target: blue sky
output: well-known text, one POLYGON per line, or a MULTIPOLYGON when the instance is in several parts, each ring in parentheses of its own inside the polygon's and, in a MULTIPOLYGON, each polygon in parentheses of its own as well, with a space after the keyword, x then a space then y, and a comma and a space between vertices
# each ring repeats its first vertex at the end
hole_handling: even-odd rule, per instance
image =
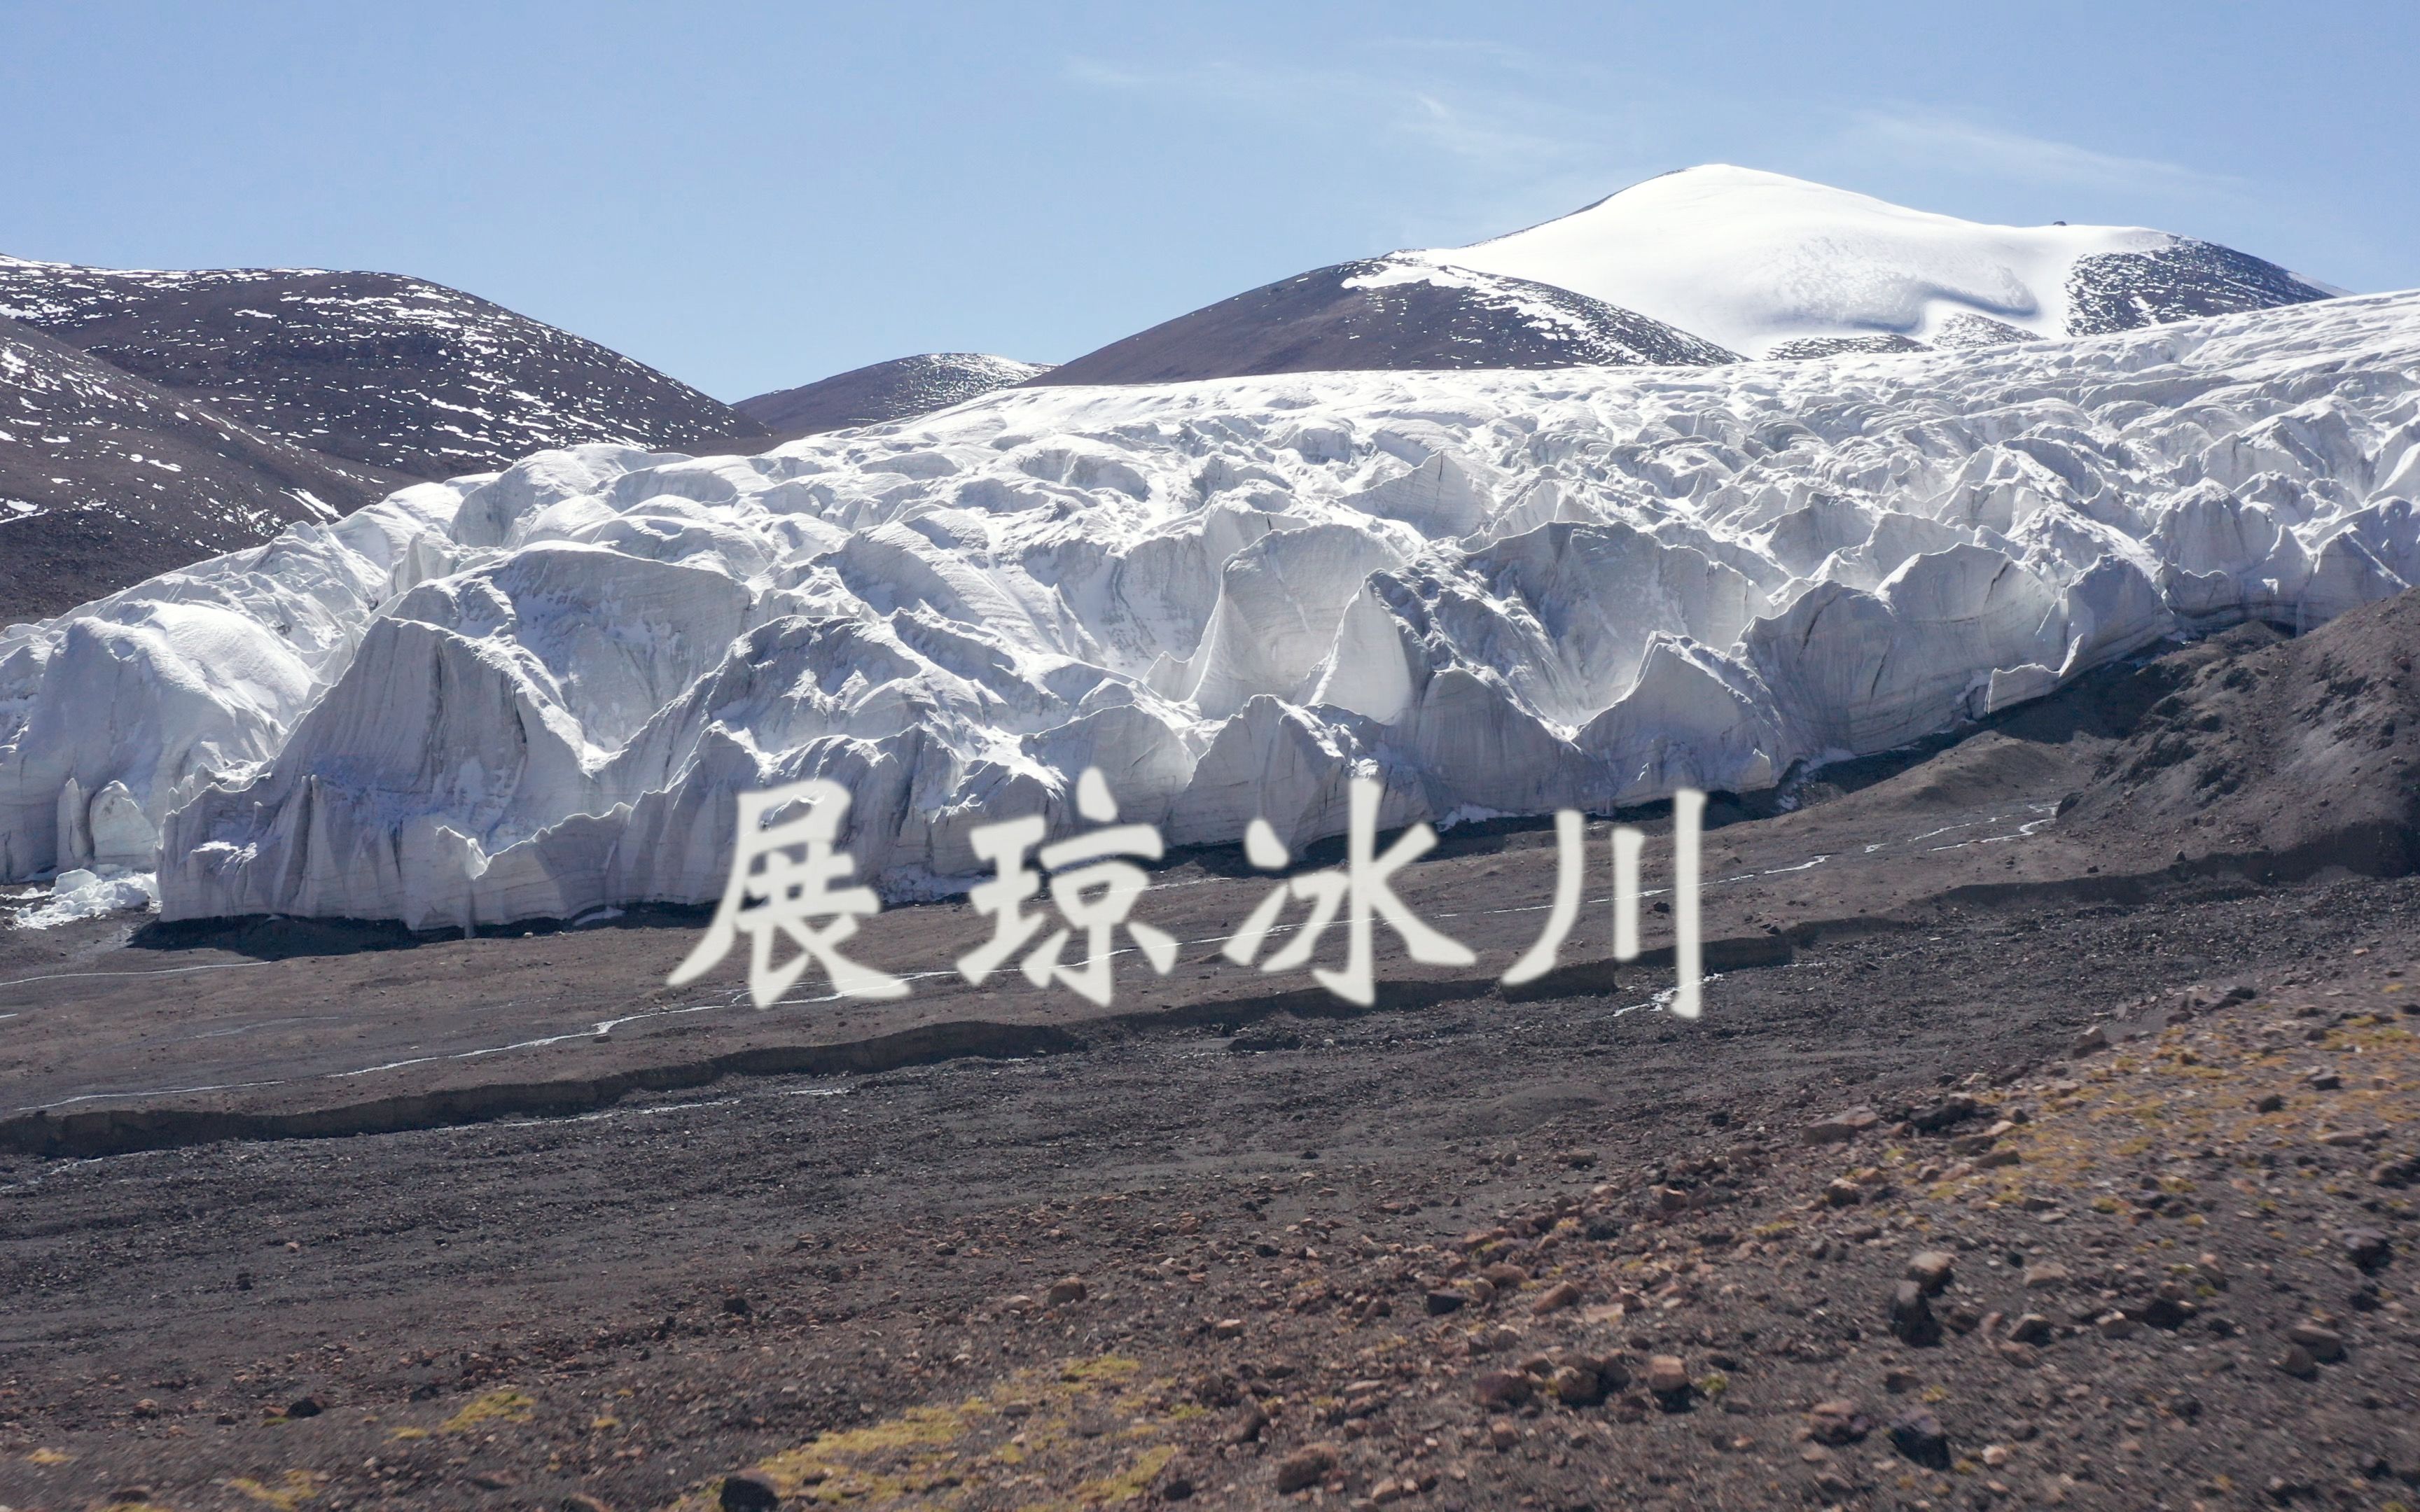
POLYGON ((970 348, 1056 361, 1228 294, 1325 263, 1403 246, 1460 243, 1560 214, 1655 172, 1717 160, 1791 173, 1978 220, 2140 223, 2220 240, 2356 290, 2420 285, 2420 203, 2411 156, 2420 138, 2420 4, 1909 5, 1149 4, 157 6, 0 1, 0 253, 115 266, 317 265, 406 271, 465 288, 622 349, 728 399, 915 350, 970 348))

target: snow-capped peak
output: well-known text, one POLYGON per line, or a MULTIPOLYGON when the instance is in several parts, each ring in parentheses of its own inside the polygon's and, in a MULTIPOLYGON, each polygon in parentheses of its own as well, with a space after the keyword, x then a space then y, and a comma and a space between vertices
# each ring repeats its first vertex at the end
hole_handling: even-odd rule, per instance
POLYGON ((2068 283, 2079 260, 2098 255, 2155 253, 2178 245, 2180 238, 2148 228, 2077 225, 1998 226, 1900 207, 1870 196, 1759 170, 1717 163, 1651 178, 1562 218, 1470 246, 1414 253, 1425 260, 1556 285, 1652 316, 1737 351, 1761 357, 1785 343, 1830 338, 1901 338, 1931 344, 1957 316, 1978 316, 2037 337, 2071 334, 2068 283))

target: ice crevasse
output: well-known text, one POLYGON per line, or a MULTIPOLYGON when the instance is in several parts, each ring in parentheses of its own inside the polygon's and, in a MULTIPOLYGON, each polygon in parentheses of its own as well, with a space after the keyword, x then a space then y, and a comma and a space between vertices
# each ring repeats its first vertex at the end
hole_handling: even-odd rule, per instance
POLYGON ((599 444, 531 456, 505 471, 429 485, 0 636, 0 871, 15 880, 88 866, 155 869, 169 918, 270 913, 396 919, 417 928, 574 915, 603 903, 711 901, 728 870, 736 791, 825 776, 852 791, 845 846, 892 897, 954 890, 979 870, 967 838, 977 824, 1035 811, 1070 829, 1076 775, 1102 767, 1126 817, 1159 825, 1171 844, 1231 842, 1261 816, 1292 846, 1343 829, 1350 779, 1379 779, 1387 824, 1643 803, 1683 785, 1753 792, 1804 763, 1889 748, 2028 698, 2164 638, 2256 616, 2307 627, 2420 579, 2420 296, 2381 296, 1981 352, 1669 369, 1320 374, 1134 388, 1005 391, 914 422, 816 437, 756 456, 690 458, 599 444))

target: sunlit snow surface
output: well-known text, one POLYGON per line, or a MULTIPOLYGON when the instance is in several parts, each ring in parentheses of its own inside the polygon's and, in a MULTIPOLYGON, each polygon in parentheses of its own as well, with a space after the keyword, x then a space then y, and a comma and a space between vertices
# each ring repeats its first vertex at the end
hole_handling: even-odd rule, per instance
POLYGON ((1100 764, 1128 818, 1162 825, 1171 843, 1233 841, 1259 813, 1291 844, 1342 830, 1348 777, 1381 777, 1388 822, 1644 801, 1680 785, 1755 790, 1802 759, 1893 748, 2173 634, 2257 615, 2308 625, 2420 579, 2420 294, 2347 300, 2067 343, 1708 368, 1322 374, 1156 387, 1008 390, 913 423, 814 438, 755 458, 687 459, 599 446, 539 455, 499 475, 419 486, 344 520, 160 579, 0 643, 0 870, 16 878, 95 861, 159 872, 167 918, 275 912, 458 924, 719 895, 732 840, 732 792, 820 774, 853 790, 847 847, 892 896, 941 888, 973 872, 972 825, 1037 810, 1069 826, 1075 774, 1100 764))
POLYGON ((1997 226, 1897 206, 1862 194, 1759 170, 1712 164, 1653 177, 1568 216, 1469 246, 1401 255, 1397 257, 1551 284, 1652 317, 1749 356, 1805 355, 1831 342, 1915 343, 1947 347, 2127 329, 2189 313, 2216 313, 2316 298, 2327 291, 2242 255, 2145 228, 2080 225, 1997 226))
POLYGON ((120 912, 146 911, 156 907, 158 900, 156 878, 148 872, 137 872, 112 866, 94 871, 75 867, 58 874, 50 892, 14 912, 13 922, 23 928, 42 929, 120 912))

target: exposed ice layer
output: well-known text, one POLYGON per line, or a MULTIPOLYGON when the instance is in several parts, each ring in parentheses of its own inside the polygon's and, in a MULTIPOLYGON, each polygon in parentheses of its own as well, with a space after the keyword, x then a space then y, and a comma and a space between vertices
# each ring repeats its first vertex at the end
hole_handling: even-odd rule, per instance
POLYGON ((921 422, 803 440, 757 457, 684 458, 604 445, 538 455, 504 472, 413 488, 357 516, 163 578, 0 641, 0 859, 12 878, 79 866, 147 867, 155 834, 167 918, 280 911, 469 924, 719 895, 731 849, 734 791, 821 775, 850 788, 848 849, 892 896, 948 889, 977 870, 970 830, 1026 811, 1070 825, 1075 775, 1101 766, 1129 816, 1162 825, 1171 843, 1231 842, 1259 815, 1292 847, 1342 829, 1353 776, 1382 779, 1385 823, 1647 801, 1681 786, 1752 791, 1803 761, 1881 749, 2041 693, 2163 636, 2257 615, 2309 625, 2420 576, 2420 294, 2346 300, 2073 342, 1678 370, 1326 374, 1140 388, 1007 390, 921 422))

